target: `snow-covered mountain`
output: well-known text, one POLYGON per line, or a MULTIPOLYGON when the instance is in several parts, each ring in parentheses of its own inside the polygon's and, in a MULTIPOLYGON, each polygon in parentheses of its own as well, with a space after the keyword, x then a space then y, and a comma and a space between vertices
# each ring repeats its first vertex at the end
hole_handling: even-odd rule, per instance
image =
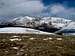
POLYGON ((75 22, 72 22, 60 30, 58 31, 55 32, 57 33, 63 33, 65 35, 75 35, 75 22))
POLYGON ((19 17, 18 17, 11 19, 6 22, 0 24, 0 25, 4 25, 2 24, 9 26, 16 26, 27 27, 31 28, 45 31, 49 31, 50 33, 51 29, 53 32, 53 29, 55 31, 62 28, 66 26, 67 25, 72 22, 72 20, 64 19, 66 18, 53 17, 37 17, 25 16, 21 16, 19 17), (54 28, 52 29, 50 28, 54 28), (56 29, 57 30, 55 30, 55 29, 56 29))
POLYGON ((2 21, 2 22, 0 22, 0 26, 4 25, 4 26, 6 25, 11 27, 7 27, 7 28, 0 28, 0 31, 1 33, 37 33, 38 34, 39 31, 39 34, 49 34, 48 32, 56 32, 57 33, 57 32, 64 32, 65 33, 65 32, 70 32, 71 31, 71 32, 75 32, 75 22, 73 22, 72 20, 66 19, 65 18, 59 18, 59 17, 31 17, 31 16, 20 16, 20 17, 16 17, 16 18, 14 18, 7 21, 7 22, 4 22, 2 21), (20 28, 20 27, 24 27, 24 28, 20 28), (26 28, 26 27, 29 27, 29 28, 26 28), (34 30, 34 29, 37 29, 37 30, 34 30), (15 26, 14 28, 13 26, 15 26), (32 28, 31 30, 30 28, 32 28), (21 26, 19 27, 19 26, 21 26), (69 30, 69 29, 71 29, 69 30), (42 30, 40 31, 40 30, 42 30), (64 32, 64 31, 66 31, 64 32))
POLYGON ((53 17, 36 17, 38 18, 34 17, 26 16, 22 17, 23 16, 19 17, 18 17, 11 20, 10 22, 12 22, 12 24, 22 26, 27 26, 32 27, 37 26, 37 27, 45 23, 45 24, 49 25, 50 24, 57 28, 61 28, 66 25, 70 23, 72 20, 64 19, 65 18, 53 17))
POLYGON ((47 23, 51 22, 52 25, 57 28, 61 28, 66 25, 70 23, 72 20, 64 19, 65 18, 53 17, 45 17, 41 19, 44 19, 40 21, 47 23))

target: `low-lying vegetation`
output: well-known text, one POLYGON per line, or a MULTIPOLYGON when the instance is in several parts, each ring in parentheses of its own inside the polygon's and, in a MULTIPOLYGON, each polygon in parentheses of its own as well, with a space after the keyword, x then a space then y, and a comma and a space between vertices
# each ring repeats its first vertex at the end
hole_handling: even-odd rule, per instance
POLYGON ((29 34, 0 34, 0 56, 75 56, 75 40, 74 36, 70 37, 72 36, 68 37, 64 36, 50 35, 43 35, 29 34))

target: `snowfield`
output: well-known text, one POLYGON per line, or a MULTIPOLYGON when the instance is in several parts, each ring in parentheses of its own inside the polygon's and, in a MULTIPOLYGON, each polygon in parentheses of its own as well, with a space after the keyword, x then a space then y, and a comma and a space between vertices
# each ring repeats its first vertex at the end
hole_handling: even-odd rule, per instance
POLYGON ((52 33, 45 32, 38 30, 27 28, 15 27, 6 27, 4 28, 0 28, 0 33, 20 33, 33 34, 50 34, 54 35, 56 34, 52 33))
POLYGON ((75 35, 75 22, 71 22, 71 23, 64 27, 60 30, 56 31, 56 33, 60 33, 61 32, 65 34, 63 35, 75 35))

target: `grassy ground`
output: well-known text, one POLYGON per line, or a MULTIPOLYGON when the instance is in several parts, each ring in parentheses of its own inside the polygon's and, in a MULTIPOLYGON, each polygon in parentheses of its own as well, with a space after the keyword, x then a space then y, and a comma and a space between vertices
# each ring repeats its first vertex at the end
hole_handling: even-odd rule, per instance
POLYGON ((75 37, 74 36, 70 36, 66 37, 67 36, 62 36, 48 35, 42 35, 28 34, 0 34, 0 56, 75 56, 75 37))

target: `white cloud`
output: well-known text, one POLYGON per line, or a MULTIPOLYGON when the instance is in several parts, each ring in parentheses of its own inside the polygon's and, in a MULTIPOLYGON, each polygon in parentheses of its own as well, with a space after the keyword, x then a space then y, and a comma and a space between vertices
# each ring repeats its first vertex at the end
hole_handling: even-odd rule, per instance
POLYGON ((50 9, 51 13, 54 14, 55 14, 65 11, 65 7, 61 5, 53 5, 50 9))
POLYGON ((25 14, 29 15, 30 14, 34 14, 41 13, 43 11, 44 7, 43 3, 39 0, 7 0, 9 1, 5 0, 2 0, 0 3, 0 4, 4 4, 0 6, 0 15, 12 15, 21 14, 25 14))
POLYGON ((43 16, 49 16, 56 15, 60 17, 64 17, 68 16, 75 15, 75 8, 67 8, 66 6, 59 4, 53 4, 48 6, 44 6, 44 5, 41 1, 43 0, 0 0, 0 17, 2 15, 6 16, 10 15, 8 16, 13 15, 11 16, 21 14, 28 15, 32 15, 37 16, 35 15, 40 16, 40 15, 43 16))
POLYGON ((56 6, 56 4, 50 7, 50 13, 52 14, 64 16, 69 15, 71 15, 75 13, 75 8, 67 8, 67 7, 60 4, 57 4, 56 6))

